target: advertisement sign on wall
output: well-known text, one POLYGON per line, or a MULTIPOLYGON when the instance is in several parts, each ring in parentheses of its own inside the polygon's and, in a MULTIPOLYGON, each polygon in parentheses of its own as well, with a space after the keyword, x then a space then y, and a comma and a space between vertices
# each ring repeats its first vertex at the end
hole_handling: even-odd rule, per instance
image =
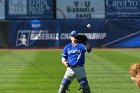
POLYGON ((57 10, 56 15, 57 19, 87 19, 100 18, 104 18, 105 16, 104 0, 57 0, 56 3, 56 9, 57 7, 56 12, 57 10))
POLYGON ((62 47, 66 45, 68 43, 70 43, 70 38, 69 34, 72 30, 77 29, 80 34, 83 34, 87 36, 92 45, 97 43, 95 43, 97 41, 99 41, 105 39, 107 35, 104 31, 101 30, 99 30, 103 28, 98 28, 104 24, 104 20, 96 20, 92 21, 88 20, 13 20, 11 21, 10 22, 10 27, 9 25, 10 32, 9 30, 10 34, 9 46, 11 47, 22 48, 39 47, 62 47), (89 28, 88 29, 87 24, 89 24, 94 25, 89 28), (95 40, 94 42, 94 44, 92 41, 95 40), (78 24, 82 23, 81 24, 81 25, 78 24), (69 25, 72 24, 74 25, 69 25))
POLYGON ((6 0, 6 5, 8 6, 4 8, 6 8, 5 15, 6 13, 6 19, 32 19, 36 18, 41 19, 50 19, 48 18, 52 19, 53 17, 53 0, 6 0))
POLYGON ((140 0, 105 0, 105 8, 106 18, 111 18, 109 19, 113 18, 117 18, 115 19, 120 18, 122 19, 123 18, 127 19, 125 18, 136 18, 134 19, 139 18, 140 18, 140 0))
POLYGON ((70 43, 70 38, 69 34, 72 30, 76 30, 80 33, 78 34, 83 34, 87 36, 88 40, 88 43, 90 43, 92 47, 98 47, 96 48, 103 47, 140 47, 140 20, 107 20, 99 19, 96 19, 92 20, 14 20, 10 21, 10 27, 9 25, 10 32, 9 30, 10 35, 9 39, 9 45, 10 47, 19 48, 30 48, 34 47, 39 48, 46 48, 50 47, 57 48, 63 47, 67 44, 70 43), (87 27, 87 24, 91 24, 91 27, 87 27))

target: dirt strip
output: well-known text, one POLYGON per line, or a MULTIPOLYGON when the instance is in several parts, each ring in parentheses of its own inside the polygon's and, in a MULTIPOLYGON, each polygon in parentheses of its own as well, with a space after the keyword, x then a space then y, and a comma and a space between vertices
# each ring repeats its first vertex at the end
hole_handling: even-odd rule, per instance
MULTIPOLYGON (((32 51, 59 51, 64 49, 60 48, 24 48, 22 49, 0 49, 0 51, 23 51, 27 50, 32 51)), ((94 50, 140 50, 140 48, 91 48, 94 50)))

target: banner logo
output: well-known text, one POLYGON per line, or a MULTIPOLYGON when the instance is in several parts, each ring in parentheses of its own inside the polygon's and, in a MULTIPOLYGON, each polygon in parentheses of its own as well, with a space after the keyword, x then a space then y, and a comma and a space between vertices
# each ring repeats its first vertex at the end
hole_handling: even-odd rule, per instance
POLYGON ((39 20, 32 20, 31 23, 31 28, 34 30, 39 30, 41 27, 41 21, 39 20))
POLYGON ((18 30, 16 42, 16 46, 28 46, 29 45, 30 31, 31 30, 18 30))

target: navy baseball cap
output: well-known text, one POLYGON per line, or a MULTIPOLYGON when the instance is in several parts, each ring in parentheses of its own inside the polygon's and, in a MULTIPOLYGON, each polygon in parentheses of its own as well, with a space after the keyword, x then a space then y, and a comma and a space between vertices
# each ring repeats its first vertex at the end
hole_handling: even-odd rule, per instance
POLYGON ((78 34, 77 30, 74 30, 70 32, 70 36, 77 35, 78 34))

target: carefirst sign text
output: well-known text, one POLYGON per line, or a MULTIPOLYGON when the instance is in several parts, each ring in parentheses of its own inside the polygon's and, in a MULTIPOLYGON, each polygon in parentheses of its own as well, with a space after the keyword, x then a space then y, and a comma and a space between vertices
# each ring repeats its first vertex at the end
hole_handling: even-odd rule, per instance
POLYGON ((106 0, 106 5, 109 7, 137 7, 140 3, 139 4, 140 0, 106 0))

